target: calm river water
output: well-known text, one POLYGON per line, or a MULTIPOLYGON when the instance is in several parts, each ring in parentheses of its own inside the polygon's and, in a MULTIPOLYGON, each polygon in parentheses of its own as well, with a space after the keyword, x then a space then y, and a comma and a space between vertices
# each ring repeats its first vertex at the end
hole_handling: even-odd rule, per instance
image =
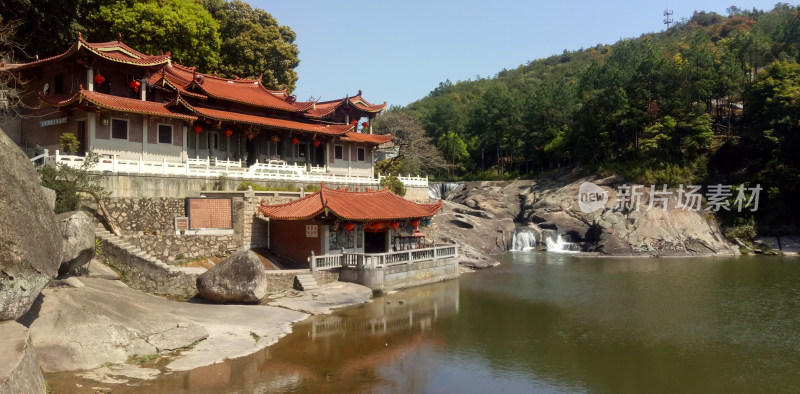
MULTIPOLYGON (((663 393, 768 393, 800 391, 800 258, 752 257, 696 259, 600 259, 534 252, 505 254, 500 267, 463 275, 460 279, 398 292, 359 307, 346 309, 334 315, 313 317, 295 326, 294 332, 272 347, 252 356, 184 373, 170 374, 138 387, 112 386, 115 393, 317 393, 388 392, 411 393, 519 393, 542 392, 663 393)), ((74 382, 49 379, 55 392, 65 392, 74 382)))

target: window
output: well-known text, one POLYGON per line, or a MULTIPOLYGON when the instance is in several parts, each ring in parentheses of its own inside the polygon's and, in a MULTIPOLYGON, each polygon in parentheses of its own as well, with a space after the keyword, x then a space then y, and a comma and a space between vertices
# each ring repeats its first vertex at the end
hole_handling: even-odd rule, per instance
POLYGON ((334 158, 339 160, 343 159, 343 146, 339 145, 335 145, 334 150, 334 158))
POLYGON ((365 149, 363 148, 357 148, 357 160, 360 161, 365 161, 365 149))
POLYGON ((111 126, 111 135, 113 139, 121 139, 128 140, 128 121, 123 119, 112 119, 111 126))
POLYGON ((59 74, 54 77, 54 94, 62 94, 63 92, 63 85, 64 79, 63 74, 59 74))
POLYGON ((172 125, 160 124, 158 126, 158 142, 161 143, 172 144, 172 125))

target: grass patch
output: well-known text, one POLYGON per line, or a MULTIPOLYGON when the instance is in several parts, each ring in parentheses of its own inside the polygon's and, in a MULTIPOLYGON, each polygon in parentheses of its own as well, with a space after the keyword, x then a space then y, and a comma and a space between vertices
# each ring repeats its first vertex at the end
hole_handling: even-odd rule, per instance
POLYGON ((258 343, 261 338, 259 335, 253 332, 250 332, 251 337, 254 339, 255 343, 258 343))
POLYGON ((132 357, 128 359, 128 363, 133 364, 143 364, 154 360, 159 358, 160 354, 156 353, 155 354, 141 355, 143 356, 136 357, 132 357))

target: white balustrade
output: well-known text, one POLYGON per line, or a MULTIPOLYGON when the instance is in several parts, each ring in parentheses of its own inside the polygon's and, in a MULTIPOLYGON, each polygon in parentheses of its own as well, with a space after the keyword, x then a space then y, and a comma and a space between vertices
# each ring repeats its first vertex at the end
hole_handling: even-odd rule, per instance
POLYGON ((453 244, 434 246, 434 247, 393 252, 368 254, 364 253, 348 253, 316 256, 312 254, 310 258, 312 264, 316 270, 327 270, 342 267, 362 267, 374 269, 387 267, 402 264, 407 264, 438 259, 457 257, 457 246, 453 244))
MULTIPOLYGON (((308 168, 304 165, 291 164, 278 160, 271 160, 265 163, 256 163, 248 168, 244 167, 242 161, 217 160, 216 165, 212 165, 209 159, 190 158, 183 162, 168 162, 165 157, 160 161, 145 161, 141 156, 137 159, 121 159, 115 154, 103 154, 91 171, 98 172, 171 175, 176 176, 216 177, 223 175, 233 179, 287 181, 312 183, 325 182, 332 184, 345 184, 378 185, 384 176, 380 175, 376 178, 345 175, 338 175, 327 173, 324 166, 312 166, 308 168)), ((60 163, 75 167, 79 167, 85 159, 81 156, 63 155, 57 149, 53 156, 46 149, 44 154, 35 157, 30 160, 43 159, 45 164, 53 166, 60 163)), ((422 177, 400 176, 399 178, 406 186, 428 186, 428 177, 422 177)))

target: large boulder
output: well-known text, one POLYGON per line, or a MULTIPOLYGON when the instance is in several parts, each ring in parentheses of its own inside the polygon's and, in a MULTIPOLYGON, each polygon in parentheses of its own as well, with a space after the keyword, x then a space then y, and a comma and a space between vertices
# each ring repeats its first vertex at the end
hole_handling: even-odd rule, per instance
POLYGON ((515 229, 514 221, 511 216, 486 218, 485 211, 473 209, 464 205, 449 201, 444 201, 442 210, 433 217, 431 228, 424 231, 433 237, 437 244, 446 243, 456 243, 459 248, 459 263, 474 268, 485 268, 499 263, 489 255, 502 254, 510 249, 515 229))
POLYGON ((16 319, 28 311, 35 299, 50 280, 56 276, 61 262, 62 250, 62 238, 55 216, 39 183, 38 176, 32 164, 25 155, 4 133, 0 133, 0 157, 3 157, 3 164, 0 168, 0 239, 0 321, 16 319))
POLYGON ((36 353, 30 339, 30 332, 28 328, 14 321, 0 322, 0 372, 0 393, 47 393, 46 386, 36 353))
POLYGON ((93 222, 90 216, 86 212, 80 211, 68 212, 57 215, 57 218, 63 239, 62 256, 62 261, 57 274, 62 275, 75 271, 74 270, 87 264, 91 261, 95 253, 95 238, 93 222))
POLYGON ((268 275, 263 264, 257 255, 249 250, 240 250, 199 276, 196 282, 199 296, 208 300, 219 302, 225 302, 229 301, 250 303, 259 301, 266 296, 268 275))

